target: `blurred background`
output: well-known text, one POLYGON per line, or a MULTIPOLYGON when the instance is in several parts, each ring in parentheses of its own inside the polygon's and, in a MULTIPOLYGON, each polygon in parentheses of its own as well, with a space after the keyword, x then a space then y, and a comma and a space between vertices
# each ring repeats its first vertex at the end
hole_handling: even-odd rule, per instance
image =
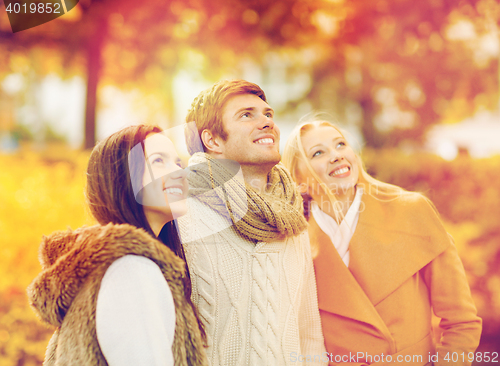
POLYGON ((83 192, 86 163, 94 142, 129 124, 149 123, 168 128, 181 125, 192 100, 198 93, 219 79, 243 78, 259 84, 267 94, 269 103, 276 111, 275 121, 280 126, 283 144, 300 117, 314 110, 326 111, 356 140, 369 172, 377 178, 428 195, 436 205, 460 252, 480 316, 484 322, 480 351, 500 352, 500 96, 500 2, 496 0, 153 0, 82 0, 67 14, 48 23, 13 34, 4 4, 0 1, 0 366, 41 364, 52 329, 39 323, 26 300, 25 288, 40 271, 37 253, 42 234, 93 223, 85 208, 83 192))

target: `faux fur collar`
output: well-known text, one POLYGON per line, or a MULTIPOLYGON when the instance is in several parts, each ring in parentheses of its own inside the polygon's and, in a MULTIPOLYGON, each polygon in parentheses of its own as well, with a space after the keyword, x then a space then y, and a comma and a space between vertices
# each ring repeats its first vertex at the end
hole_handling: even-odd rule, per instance
POLYGON ((181 279, 185 274, 184 262, 176 256, 161 243, 142 230, 126 224, 118 225, 109 224, 105 226, 99 225, 72 230, 56 232, 43 238, 38 256, 42 266, 42 271, 28 288, 28 295, 32 306, 42 319, 46 322, 57 327, 61 326, 63 320, 75 297, 86 280, 88 276, 98 268, 102 274, 113 261, 125 255, 131 254, 144 256, 160 264, 156 259, 164 259, 160 267, 169 266, 171 268, 160 268, 169 273, 172 279, 181 279))

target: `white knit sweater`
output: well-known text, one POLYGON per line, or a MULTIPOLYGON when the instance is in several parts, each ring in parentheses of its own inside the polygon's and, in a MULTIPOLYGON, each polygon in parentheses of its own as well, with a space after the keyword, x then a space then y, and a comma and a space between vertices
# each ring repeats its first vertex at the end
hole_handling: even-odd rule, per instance
POLYGON ((179 226, 193 285, 192 300, 198 309, 207 333, 208 342, 207 355, 212 366, 241 365, 294 365, 300 360, 313 359, 326 364, 325 351, 317 300, 316 284, 307 231, 295 237, 290 237, 283 241, 253 243, 243 238, 228 224, 227 220, 204 204, 192 198, 188 202, 188 214, 178 219, 179 226))

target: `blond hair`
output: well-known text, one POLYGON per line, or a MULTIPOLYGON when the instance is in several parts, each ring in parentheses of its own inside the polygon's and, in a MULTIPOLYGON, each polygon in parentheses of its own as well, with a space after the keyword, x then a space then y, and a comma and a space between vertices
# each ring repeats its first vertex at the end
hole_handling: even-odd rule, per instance
MULTIPOLYGON (((305 153, 302 143, 302 137, 305 132, 317 127, 324 126, 332 127, 336 130, 345 138, 345 134, 331 122, 320 119, 312 119, 301 123, 292 131, 286 143, 282 157, 282 162, 289 170, 294 181, 299 184, 298 163, 301 158, 311 175, 316 180, 324 194, 326 195, 334 209, 334 215, 337 222, 341 222, 343 218, 343 214, 336 196, 314 171, 305 153)), ((357 184, 357 186, 362 185, 365 193, 370 195, 379 200, 393 200, 400 196, 411 193, 398 186, 380 181, 374 178, 367 173, 363 163, 359 154, 355 154, 360 173, 357 184)))

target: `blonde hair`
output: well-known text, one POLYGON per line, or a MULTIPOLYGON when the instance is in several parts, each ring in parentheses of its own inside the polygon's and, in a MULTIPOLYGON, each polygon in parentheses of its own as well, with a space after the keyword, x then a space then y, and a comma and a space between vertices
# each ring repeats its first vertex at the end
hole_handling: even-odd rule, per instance
MULTIPOLYGON (((334 210, 334 215, 337 222, 341 222, 343 218, 342 210, 340 209, 339 202, 334 194, 314 171, 305 153, 302 143, 302 137, 305 132, 321 126, 327 126, 336 129, 345 139, 345 134, 331 122, 325 120, 319 119, 315 115, 314 119, 301 122, 291 133, 286 143, 282 157, 282 162, 289 170, 294 181, 299 184, 298 164, 300 158, 304 162, 310 174, 317 182, 324 193, 328 198, 334 210)), ((359 154, 355 154, 360 173, 358 180, 357 186, 362 185, 365 193, 370 195, 377 199, 383 201, 396 199, 402 195, 413 193, 405 190, 401 187, 380 181, 374 178, 367 173, 363 163, 359 154)))

